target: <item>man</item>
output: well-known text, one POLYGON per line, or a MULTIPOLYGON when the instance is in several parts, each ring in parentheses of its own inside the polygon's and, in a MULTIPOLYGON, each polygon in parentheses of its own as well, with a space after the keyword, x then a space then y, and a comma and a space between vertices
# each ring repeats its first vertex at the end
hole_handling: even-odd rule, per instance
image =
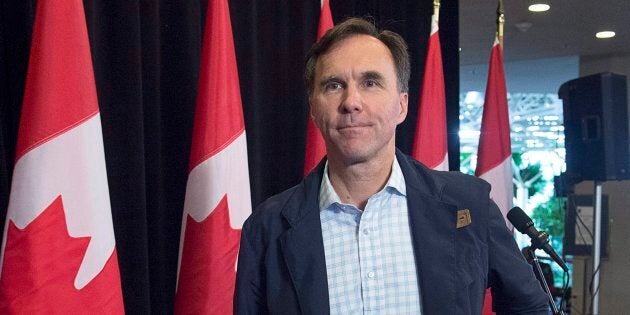
POLYGON ((306 75, 312 116, 326 142, 327 158, 300 184, 265 201, 243 225, 235 294, 235 312, 239 314, 367 314, 480 314, 486 287, 492 287, 495 312, 515 314, 548 314, 545 296, 511 236, 497 207, 489 198, 489 185, 481 180, 458 173, 432 171, 395 149, 395 129, 407 116, 408 100, 409 59, 405 42, 399 35, 388 31, 379 32, 366 20, 352 18, 331 29, 311 50, 308 56, 306 75))

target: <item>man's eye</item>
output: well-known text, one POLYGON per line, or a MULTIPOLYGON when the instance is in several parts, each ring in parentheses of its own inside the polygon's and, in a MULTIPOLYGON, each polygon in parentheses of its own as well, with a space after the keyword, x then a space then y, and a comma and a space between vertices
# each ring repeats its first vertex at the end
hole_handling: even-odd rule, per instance
POLYGON ((342 88, 342 85, 340 83, 336 82, 330 82, 325 85, 326 90, 337 90, 342 88))
POLYGON ((365 84, 366 87, 374 87, 379 86, 378 82, 375 80, 366 80, 364 84, 365 84))

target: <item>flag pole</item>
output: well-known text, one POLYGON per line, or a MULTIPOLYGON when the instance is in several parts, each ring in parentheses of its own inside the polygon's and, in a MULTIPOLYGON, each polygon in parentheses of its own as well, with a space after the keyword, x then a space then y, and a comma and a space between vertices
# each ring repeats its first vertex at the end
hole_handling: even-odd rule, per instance
POLYGON ((433 14, 434 14, 436 18, 436 22, 439 21, 439 16, 440 4, 440 0, 434 0, 433 3, 433 14))
POLYGON ((499 0, 498 2, 497 13, 497 36, 499 43, 500 46, 503 47, 503 42, 504 28, 505 18, 504 11, 503 0, 499 0))

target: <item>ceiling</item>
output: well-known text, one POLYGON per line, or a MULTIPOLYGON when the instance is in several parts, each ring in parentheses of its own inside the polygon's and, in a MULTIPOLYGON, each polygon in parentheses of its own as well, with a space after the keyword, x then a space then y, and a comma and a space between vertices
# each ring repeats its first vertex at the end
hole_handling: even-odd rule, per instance
MULTIPOLYGON (((548 12, 532 13, 527 10, 529 4, 535 2, 529 0, 504 0, 505 13, 504 62, 564 56, 617 55, 630 55, 630 0, 541 0, 536 2, 545 2, 552 7, 548 12), (614 38, 602 40, 594 38, 595 33, 607 29, 613 30, 617 33, 614 38)), ((487 64, 496 29, 496 11, 498 0, 459 0, 460 20, 460 65, 487 64)))

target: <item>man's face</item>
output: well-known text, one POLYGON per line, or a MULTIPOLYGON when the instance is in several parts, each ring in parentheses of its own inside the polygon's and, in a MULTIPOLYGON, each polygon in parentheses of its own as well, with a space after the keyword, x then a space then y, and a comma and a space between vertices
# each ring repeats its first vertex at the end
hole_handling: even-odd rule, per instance
POLYGON ((310 100, 312 117, 324 137, 329 158, 339 158, 346 163, 352 164, 366 162, 392 154, 395 149, 395 127, 405 119, 407 112, 408 94, 399 91, 393 58, 388 48, 376 38, 365 35, 356 35, 337 43, 325 54, 320 56, 315 67, 314 86, 310 100))

